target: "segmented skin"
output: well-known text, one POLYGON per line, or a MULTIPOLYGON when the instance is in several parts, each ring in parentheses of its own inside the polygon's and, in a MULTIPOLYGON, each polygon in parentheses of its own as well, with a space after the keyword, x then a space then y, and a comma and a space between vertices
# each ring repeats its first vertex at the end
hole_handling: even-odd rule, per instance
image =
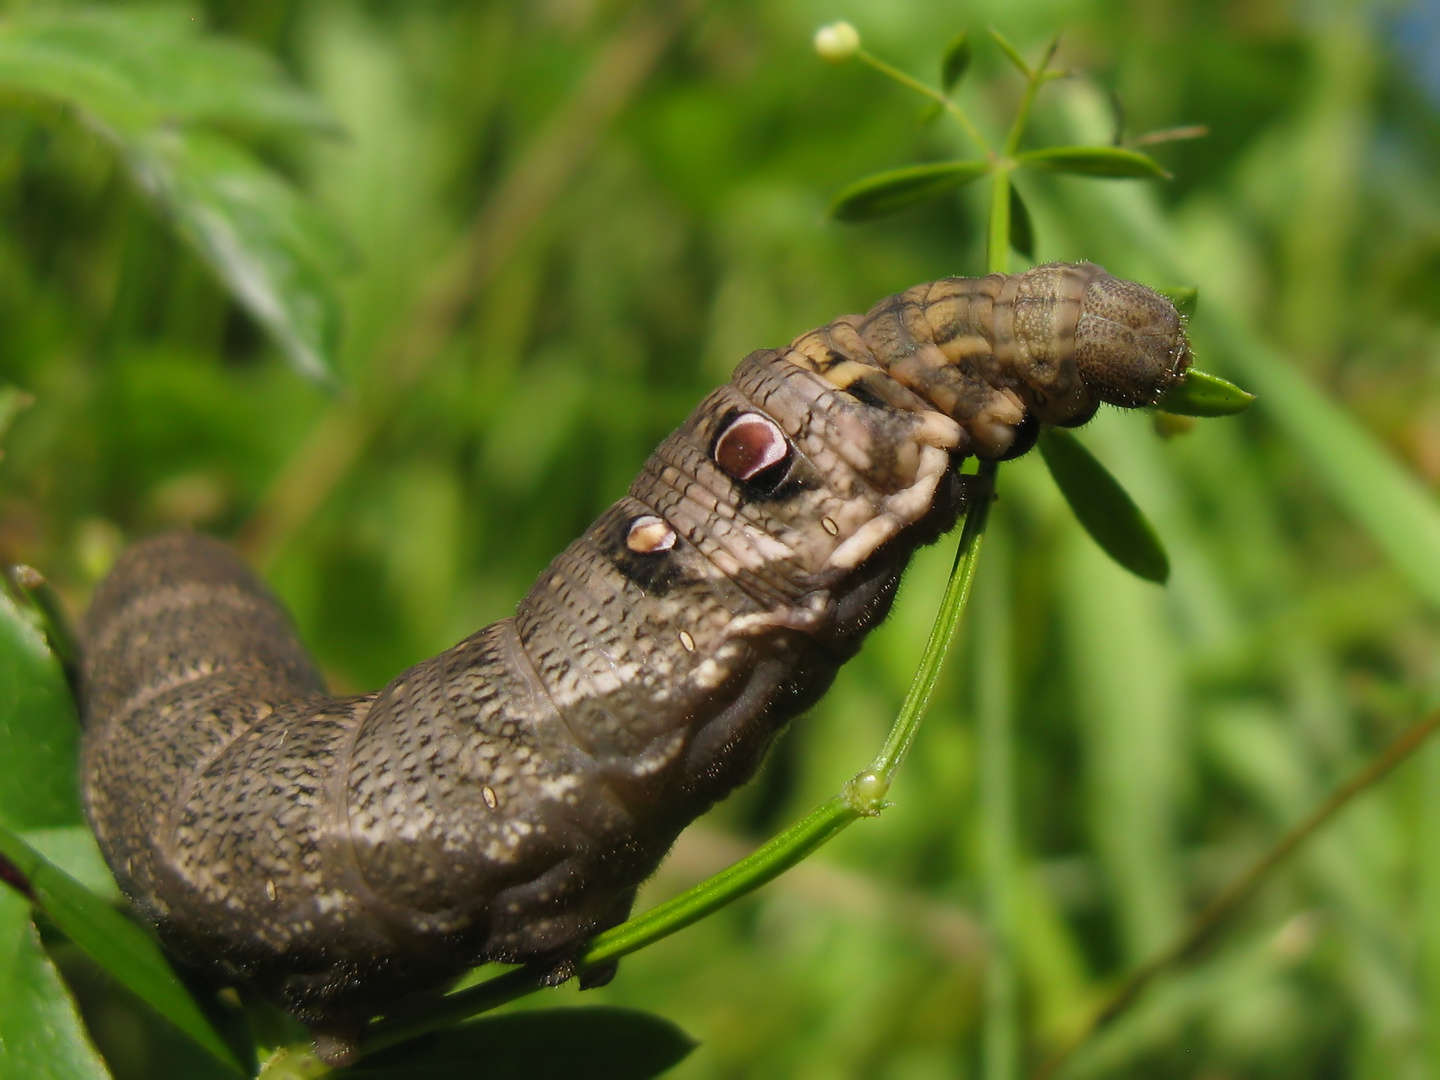
POLYGON ((89 817, 122 890, 177 954, 223 982, 248 982, 312 1027, 333 1060, 346 1060, 366 1019, 485 960, 539 962, 560 980, 589 936, 626 918, 634 893, 685 825, 753 773, 778 729, 817 700, 887 610, 912 552, 954 525, 964 497, 955 466, 968 454, 996 460, 1025 452, 1042 424, 1083 424, 1103 401, 1129 407, 1154 402, 1185 371, 1190 355, 1175 309, 1159 295, 1084 263, 922 285, 801 336, 786 349, 753 352, 649 458, 629 491, 543 573, 516 613, 402 673, 378 693, 332 698, 280 606, 225 545, 193 534, 165 534, 130 548, 98 590, 86 622, 84 793, 89 817))

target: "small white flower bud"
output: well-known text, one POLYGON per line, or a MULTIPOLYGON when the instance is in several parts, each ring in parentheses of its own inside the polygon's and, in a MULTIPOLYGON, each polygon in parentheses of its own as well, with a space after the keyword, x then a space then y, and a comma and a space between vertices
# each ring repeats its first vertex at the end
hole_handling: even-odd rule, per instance
POLYGON ((816 52, 822 59, 834 63, 842 62, 853 56, 860 47, 860 35, 853 25, 843 20, 820 27, 815 34, 813 42, 816 52))

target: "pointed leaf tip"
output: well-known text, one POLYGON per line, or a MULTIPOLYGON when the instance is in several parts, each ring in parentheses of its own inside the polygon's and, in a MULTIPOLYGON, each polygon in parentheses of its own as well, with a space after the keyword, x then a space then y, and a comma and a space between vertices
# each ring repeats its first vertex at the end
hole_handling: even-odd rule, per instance
POLYGON ((970 67, 973 55, 973 48, 969 38, 968 32, 962 31, 947 46, 942 59, 942 86, 946 94, 951 93, 958 85, 970 67))
POLYGON ((1170 175, 1154 159, 1143 153, 1122 147, 1106 146, 1071 146, 1067 147, 1050 147, 1026 152, 1017 156, 1017 162, 1023 166, 1049 171, 1104 178, 1136 178, 1169 179, 1170 175))
POLYGON ((1199 417, 1216 417, 1232 415, 1245 411, 1255 401, 1255 396, 1224 379, 1192 367, 1186 373, 1181 382, 1166 393, 1154 406, 1157 410, 1175 415, 1199 417))
POLYGON ((1041 454, 1065 499, 1081 524, 1100 547, 1121 566, 1137 576, 1162 585, 1168 580, 1170 566, 1167 553, 1155 529, 1121 485, 1072 433, 1061 429, 1046 429, 1039 440, 1041 454))

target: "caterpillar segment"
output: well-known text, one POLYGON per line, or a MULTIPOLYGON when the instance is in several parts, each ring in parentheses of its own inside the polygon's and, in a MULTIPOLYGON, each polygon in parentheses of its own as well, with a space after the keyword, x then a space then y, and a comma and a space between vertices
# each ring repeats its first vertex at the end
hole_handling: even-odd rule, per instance
POLYGON ((1000 460, 1028 450, 1041 424, 1083 424, 1103 401, 1128 407, 1154 402, 1189 366, 1189 350, 1175 309, 1159 295, 1082 262, 919 286, 801 336, 785 349, 753 352, 647 460, 630 490, 544 571, 513 617, 496 622, 368 695, 330 697, 283 609, 226 545, 193 534, 167 533, 129 548, 98 590, 85 624, 83 787, 88 816, 122 890, 175 954, 214 981, 250 985, 308 1024, 328 1062, 353 1061, 365 1023, 406 996, 433 990, 484 961, 530 962, 562 981, 589 937, 627 917, 635 892, 688 823, 753 773, 778 730, 816 701, 888 609, 911 554, 952 527, 964 503, 956 465, 968 455, 1000 460))

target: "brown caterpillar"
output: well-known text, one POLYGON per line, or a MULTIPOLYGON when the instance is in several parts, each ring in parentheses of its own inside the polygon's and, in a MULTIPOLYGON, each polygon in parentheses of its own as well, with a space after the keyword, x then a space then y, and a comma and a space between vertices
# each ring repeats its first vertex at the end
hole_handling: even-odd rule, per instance
POLYGON ((1012 458, 1032 446, 1040 425, 1084 423, 1102 401, 1131 407, 1155 402, 1191 362, 1176 310, 1158 294, 1085 263, 922 285, 800 337, 786 349, 753 352, 655 452, 626 495, 551 564, 511 618, 491 625, 370 695, 331 699, 280 607, 226 546, 191 534, 167 534, 130 548, 98 591, 86 621, 84 792, 89 818, 122 889, 177 954, 224 982, 248 982, 310 1026, 327 1060, 348 1060, 366 1021, 398 999, 488 960, 536 962, 562 981, 587 938, 627 917, 635 892, 688 822, 752 774, 779 727, 816 701, 887 610, 911 553, 953 526, 962 504, 959 460, 1012 458))

